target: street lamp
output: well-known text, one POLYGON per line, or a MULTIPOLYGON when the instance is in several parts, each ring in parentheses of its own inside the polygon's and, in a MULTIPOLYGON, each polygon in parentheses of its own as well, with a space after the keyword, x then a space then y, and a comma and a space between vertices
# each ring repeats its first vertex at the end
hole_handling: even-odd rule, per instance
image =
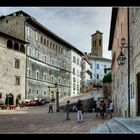
POLYGON ((126 58, 122 51, 122 49, 120 53, 120 54, 117 59, 118 64, 120 65, 124 65, 126 61, 126 58))
POLYGON ((59 109, 59 95, 58 86, 56 82, 55 85, 56 89, 57 87, 56 94, 56 112, 57 112, 61 111, 59 109))
POLYGON ((126 61, 126 58, 122 51, 123 48, 127 48, 128 50, 128 117, 131 117, 130 112, 130 47, 128 42, 128 46, 126 46, 125 39, 126 38, 122 38, 121 41, 121 47, 120 45, 121 50, 120 54, 117 59, 118 64, 120 65, 124 65, 126 61))

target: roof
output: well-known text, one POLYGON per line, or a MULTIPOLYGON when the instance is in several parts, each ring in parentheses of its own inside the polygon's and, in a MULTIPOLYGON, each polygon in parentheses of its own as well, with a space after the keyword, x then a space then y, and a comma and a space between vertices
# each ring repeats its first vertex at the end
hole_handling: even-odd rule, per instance
POLYGON ((93 36, 98 33, 100 34, 104 34, 102 33, 101 32, 97 30, 96 33, 95 33, 90 36, 93 36))
POLYGON ((0 31, 0 35, 2 35, 9 38, 16 40, 25 44, 29 44, 29 43, 25 41, 18 38, 12 36, 8 34, 4 33, 0 31))
POLYGON ((48 35, 54 39, 62 44, 67 46, 71 49, 77 51, 80 55, 84 55, 84 53, 79 50, 75 47, 63 39, 58 36, 47 28, 41 24, 34 18, 26 13, 22 11, 18 11, 16 12, 15 12, 11 14, 7 15, 7 16, 11 16, 15 13, 17 15, 21 14, 26 17, 27 17, 26 21, 32 25, 36 27, 47 35, 48 35))
POLYGON ((88 54, 88 59, 91 60, 96 60, 107 61, 111 62, 112 60, 107 58, 95 56, 89 56, 88 54))
POLYGON ((118 10, 118 8, 112 8, 111 22, 110 26, 110 30, 109 43, 108 50, 112 50, 112 46, 114 35, 115 28, 117 16, 118 10))

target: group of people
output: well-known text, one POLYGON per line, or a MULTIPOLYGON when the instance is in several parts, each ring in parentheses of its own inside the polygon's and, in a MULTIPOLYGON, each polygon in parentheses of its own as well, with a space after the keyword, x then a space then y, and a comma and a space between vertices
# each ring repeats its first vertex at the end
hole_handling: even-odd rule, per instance
MULTIPOLYGON (((83 116, 83 105, 81 100, 78 100, 78 102, 76 106, 77 110, 77 122, 83 122, 84 121, 83 116)), ((70 120, 69 114, 70 114, 71 109, 70 105, 70 101, 68 100, 66 105, 65 108, 66 116, 66 120, 70 120)), ((48 113, 53 113, 53 106, 52 102, 48 102, 50 103, 48 105, 49 109, 48 113)))
MULTIPOLYGON (((84 121, 83 116, 83 105, 81 100, 78 100, 78 102, 76 106, 77 110, 77 122, 83 122, 84 121)), ((65 108, 66 116, 66 120, 70 120, 69 116, 70 112, 70 108, 71 110, 70 105, 70 101, 67 101, 66 107, 65 108)))
MULTIPOLYGON (((100 114, 101 117, 103 118, 108 116, 109 113, 110 117, 111 118, 112 118, 113 106, 113 105, 112 101, 107 102, 101 101, 98 99, 96 102, 96 116, 98 116, 100 114)), ((81 100, 78 100, 77 105, 76 103, 77 117, 77 122, 82 122, 84 121, 83 114, 83 105, 81 100)), ((66 120, 70 120, 70 116, 69 118, 71 110, 70 101, 68 100, 66 105, 65 108, 66 116, 66 120)), ((50 101, 49 106, 49 111, 48 113, 50 113, 50 112, 53 113, 53 105, 50 101)))
POLYGON ((103 118, 108 116, 109 113, 110 117, 111 118, 112 118, 113 106, 113 105, 112 101, 110 101, 106 103, 104 101, 100 101, 99 98, 96 102, 96 115, 97 117, 99 113, 102 117, 103 118))

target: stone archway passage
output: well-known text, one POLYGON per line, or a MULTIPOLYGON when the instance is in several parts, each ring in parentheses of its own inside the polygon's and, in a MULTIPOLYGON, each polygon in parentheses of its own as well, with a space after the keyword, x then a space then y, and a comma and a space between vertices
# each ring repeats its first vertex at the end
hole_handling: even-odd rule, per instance
POLYGON ((9 94, 8 97, 9 105, 13 105, 14 103, 14 99, 12 94, 9 94))

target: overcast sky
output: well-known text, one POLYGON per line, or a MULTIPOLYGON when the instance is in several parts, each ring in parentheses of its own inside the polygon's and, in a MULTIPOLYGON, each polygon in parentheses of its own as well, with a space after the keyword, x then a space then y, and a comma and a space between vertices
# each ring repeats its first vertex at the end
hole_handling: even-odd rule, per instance
POLYGON ((57 35, 59 36, 83 52, 87 52, 90 53, 91 51, 91 35, 95 33, 96 31, 97 30, 103 33, 103 57, 111 59, 111 53, 108 49, 109 37, 110 30, 111 12, 112 8, 110 7, 0 7, 0 16, 2 15, 6 15, 12 13, 16 11, 22 10, 33 17, 39 22, 57 35))

